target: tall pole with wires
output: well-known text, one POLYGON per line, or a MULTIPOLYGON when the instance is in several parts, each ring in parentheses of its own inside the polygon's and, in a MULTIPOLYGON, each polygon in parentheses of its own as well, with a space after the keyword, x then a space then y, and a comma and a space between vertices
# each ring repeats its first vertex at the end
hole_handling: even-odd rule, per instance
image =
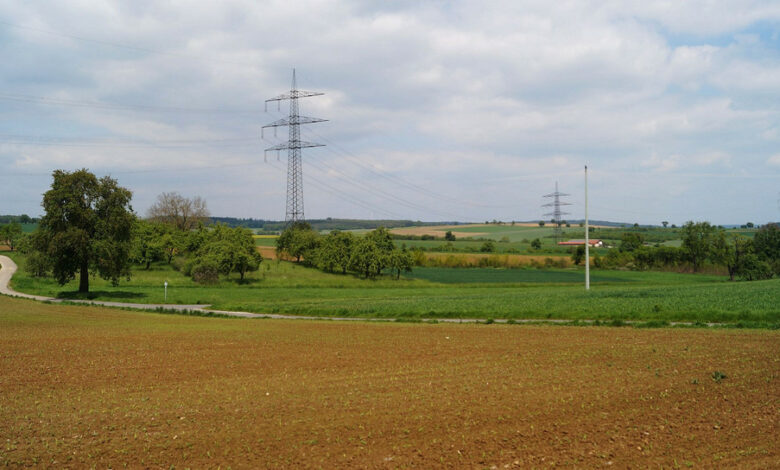
POLYGON ((545 204, 541 207, 552 207, 554 211, 544 214, 546 216, 552 216, 553 230, 553 237, 556 245, 562 237, 561 223, 562 225, 561 215, 565 215, 570 213, 561 211, 561 206, 572 205, 569 203, 561 201, 561 197, 569 196, 569 194, 558 192, 558 184, 556 180, 555 187, 555 192, 542 196, 546 198, 552 198, 553 202, 545 204))
POLYGON ((281 100, 290 100, 289 117, 280 119, 264 126, 263 129, 287 126, 289 130, 288 137, 288 142, 276 145, 266 149, 265 152, 287 150, 288 156, 287 188, 285 221, 287 225, 305 220, 304 213, 301 148, 305 148, 323 146, 324 144, 300 141, 300 125, 326 121, 327 120, 303 116, 299 114, 298 98, 324 95, 319 92, 297 90, 295 68, 293 70, 291 90, 273 98, 266 100, 266 112, 268 102, 276 101, 280 109, 281 100))
POLYGON ((589 248, 590 244, 589 239, 589 226, 588 203, 588 169, 586 164, 585 167, 585 215, 585 287, 586 290, 590 290, 590 273, 589 248))

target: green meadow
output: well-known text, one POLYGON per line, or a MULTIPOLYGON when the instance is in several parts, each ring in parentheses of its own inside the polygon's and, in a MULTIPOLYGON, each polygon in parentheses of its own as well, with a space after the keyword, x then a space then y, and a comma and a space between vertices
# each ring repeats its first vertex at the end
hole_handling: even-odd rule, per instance
MULTIPOLYGON (((90 299, 144 303, 164 303, 163 283, 168 282, 168 303, 193 304, 208 304, 216 309, 304 315, 418 319, 459 318, 553 319, 576 320, 727 323, 735 326, 776 328, 780 322, 780 279, 755 282, 729 282, 721 276, 652 272, 592 270, 592 290, 584 291, 582 270, 416 268, 398 281, 388 276, 369 281, 352 275, 329 274, 287 262, 265 260, 257 272, 250 273, 243 283, 237 277, 221 278, 218 284, 205 286, 197 284, 165 264, 155 264, 149 271, 134 267, 131 279, 115 287, 100 279, 92 279, 90 299)), ((18 291, 63 298, 78 298, 76 282, 61 287, 51 279, 32 278, 20 268, 11 285, 18 291)), ((22 267, 25 258, 15 253, 14 258, 22 267)))

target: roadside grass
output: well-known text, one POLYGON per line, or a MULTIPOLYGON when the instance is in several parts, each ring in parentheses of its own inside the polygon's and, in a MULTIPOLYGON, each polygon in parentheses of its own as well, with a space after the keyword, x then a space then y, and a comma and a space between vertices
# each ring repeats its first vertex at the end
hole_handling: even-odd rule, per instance
MULTIPOLYGON (((237 275, 222 279, 217 285, 201 286, 164 264, 155 264, 149 271, 134 267, 132 279, 114 287, 104 280, 92 278, 89 299, 141 303, 164 303, 163 282, 168 282, 167 304, 209 304, 215 309, 267 313, 333 316, 422 319, 451 318, 557 319, 574 320, 724 323, 754 327, 776 328, 780 320, 780 279, 756 282, 727 282, 724 277, 660 272, 592 271, 592 291, 586 292, 582 286, 583 272, 575 270, 416 268, 408 278, 367 280, 351 275, 329 274, 283 261, 264 261, 259 271, 249 274, 245 282, 239 282, 237 275)), ((20 267, 11 284, 17 291, 70 299, 79 298, 76 281, 60 287, 54 280, 32 278, 23 270, 24 256, 12 254, 20 267)))

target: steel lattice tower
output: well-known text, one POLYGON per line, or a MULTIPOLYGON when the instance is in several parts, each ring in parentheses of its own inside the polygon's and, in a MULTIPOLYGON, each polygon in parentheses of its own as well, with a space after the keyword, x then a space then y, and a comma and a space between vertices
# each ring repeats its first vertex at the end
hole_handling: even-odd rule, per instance
POLYGON ((264 126, 263 129, 271 127, 275 130, 279 127, 288 126, 289 132, 288 142, 268 148, 264 152, 288 150, 287 192, 285 221, 287 225, 304 220, 303 188, 301 148, 324 146, 324 144, 300 141, 300 125, 327 121, 324 119, 314 118, 299 115, 299 108, 298 99, 313 96, 323 95, 324 93, 299 90, 296 87, 296 79, 295 68, 293 70, 291 91, 266 100, 266 112, 268 102, 277 101, 280 109, 281 101, 290 100, 289 117, 280 119, 264 126))
POLYGON ((558 192, 558 184, 556 180, 555 187, 555 192, 542 196, 546 198, 553 198, 553 202, 542 205, 542 207, 553 207, 553 211, 543 215, 553 217, 552 221, 554 225, 553 230, 553 237, 556 245, 562 236, 561 223, 561 215, 566 215, 570 213, 561 211, 561 206, 570 205, 572 204, 560 200, 561 197, 569 196, 569 194, 558 192))

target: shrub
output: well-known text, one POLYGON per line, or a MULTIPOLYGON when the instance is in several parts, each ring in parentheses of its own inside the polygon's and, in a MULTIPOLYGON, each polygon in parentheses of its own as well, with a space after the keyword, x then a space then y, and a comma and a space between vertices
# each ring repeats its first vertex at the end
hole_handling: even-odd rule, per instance
POLYGON ((219 282, 219 265, 216 260, 209 258, 204 258, 192 268, 192 279, 196 282, 202 284, 213 284, 219 282))
MULTIPOLYGON (((175 271, 182 272, 184 271, 185 266, 188 262, 188 258, 177 257, 179 258, 174 258, 171 263, 172 267, 175 271)), ((190 264, 190 273, 184 274, 188 276, 189 276, 191 272, 191 268, 192 266, 190 264)))
POLYGON ((495 252, 496 248, 494 242, 489 240, 490 241, 485 241, 480 248, 481 253, 482 252, 495 252))
POLYGON ((749 253, 742 259, 736 273, 743 279, 748 281, 770 279, 773 274, 773 269, 766 261, 760 260, 754 253, 749 253))
POLYGON ((32 251, 27 257, 25 263, 25 268, 28 273, 35 277, 45 277, 50 269, 50 264, 45 255, 37 251, 32 251))

